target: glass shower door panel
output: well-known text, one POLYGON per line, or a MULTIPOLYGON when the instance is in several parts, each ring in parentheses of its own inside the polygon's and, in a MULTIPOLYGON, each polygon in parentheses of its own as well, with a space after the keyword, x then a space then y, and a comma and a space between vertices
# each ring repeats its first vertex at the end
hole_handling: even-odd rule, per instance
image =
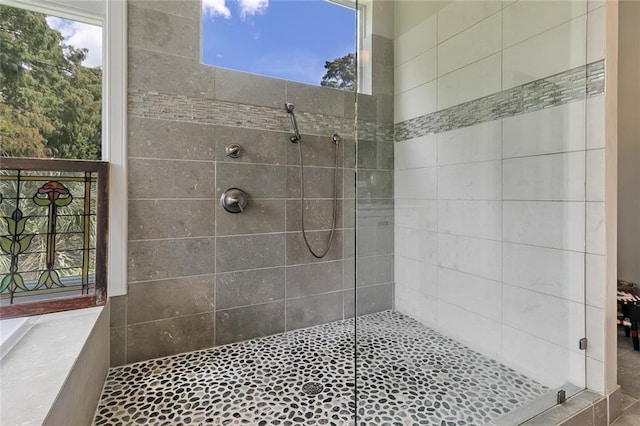
POLYGON ((587 246, 588 223, 599 208, 586 184, 590 153, 586 150, 587 104, 602 95, 603 62, 587 55, 587 1, 542 2, 522 0, 506 4, 500 1, 394 2, 392 9, 374 8, 366 27, 372 42, 367 57, 373 69, 372 94, 357 96, 356 261, 356 411, 359 423, 393 421, 405 424, 439 424, 444 421, 480 424, 497 421, 516 424, 556 404, 559 391, 568 398, 585 387, 586 356, 579 343, 585 336, 585 269, 587 254, 598 249, 587 246), (392 123, 380 116, 381 105, 393 98, 392 123), (390 34, 383 23, 393 18, 394 32, 390 34), (394 74, 393 84, 383 78, 394 74), (392 98, 384 91, 393 88, 392 98))

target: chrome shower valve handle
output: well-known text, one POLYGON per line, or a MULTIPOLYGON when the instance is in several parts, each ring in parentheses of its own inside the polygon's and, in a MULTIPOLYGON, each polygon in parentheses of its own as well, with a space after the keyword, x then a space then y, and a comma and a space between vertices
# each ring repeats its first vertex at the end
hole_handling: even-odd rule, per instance
POLYGON ((229 188, 221 194, 220 203, 221 205, 227 212, 236 214, 237 213, 242 213, 245 211, 248 201, 248 197, 246 193, 242 190, 238 188, 229 188))
POLYGON ((241 154, 241 146, 238 144, 232 143, 225 146, 225 154, 227 157, 234 158, 239 158, 241 154))

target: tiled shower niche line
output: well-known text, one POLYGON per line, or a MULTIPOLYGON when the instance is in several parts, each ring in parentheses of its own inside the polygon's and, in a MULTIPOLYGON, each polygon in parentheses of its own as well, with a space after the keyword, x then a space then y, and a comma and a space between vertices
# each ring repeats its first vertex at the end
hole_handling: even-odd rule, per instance
MULTIPOLYGON (((129 114, 139 117, 205 124, 206 125, 234 126, 243 128, 290 132, 289 118, 282 109, 255 105, 241 104, 230 102, 196 97, 176 95, 152 91, 130 90, 128 101, 129 114)), ((312 112, 299 112, 298 118, 301 134, 330 135, 337 131, 342 137, 353 138, 357 132, 359 139, 392 142, 394 138, 394 125, 389 123, 334 116, 312 112)))
POLYGON ((487 423, 544 394, 548 389, 532 380, 397 312, 386 311, 248 341, 139 363, 111 369, 94 420, 94 425, 139 424, 170 425, 176 424, 253 425, 355 425, 362 426, 388 424, 446 425, 467 426, 487 423), (317 395, 306 395, 301 387, 308 382, 320 383, 324 389, 317 395), (355 361, 357 361, 357 402, 354 395, 355 361), (353 340, 356 326, 357 341, 353 340))
POLYGON ((442 110, 404 121, 395 125, 395 142, 416 138, 435 133, 440 133, 504 118, 536 111, 603 94, 604 90, 604 59, 586 65, 574 68, 558 74, 547 77, 487 96, 442 110))

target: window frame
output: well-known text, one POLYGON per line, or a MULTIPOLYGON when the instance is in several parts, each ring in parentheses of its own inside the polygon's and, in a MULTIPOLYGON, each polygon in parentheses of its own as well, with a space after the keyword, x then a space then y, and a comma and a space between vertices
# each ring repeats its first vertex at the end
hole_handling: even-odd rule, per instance
POLYGON ((107 295, 112 296, 125 295, 127 291, 127 245, 128 237, 127 159, 127 0, 89 0, 81 2, 70 0, 3 0, 4 5, 102 26, 102 56, 103 60, 102 95, 102 160, 110 163, 109 184, 109 233, 107 243, 107 295))
MULTIPOLYGON (((370 72, 370 66, 361 64, 360 57, 362 46, 366 33, 366 6, 359 0, 324 0, 325 2, 330 3, 336 6, 343 7, 355 11, 356 27, 355 43, 356 69, 356 84, 355 93, 364 93, 365 87, 364 81, 360 77, 361 73, 370 72)), ((230 68, 232 70, 244 73, 253 73, 262 76, 272 78, 282 79, 282 77, 258 73, 252 70, 245 70, 230 68)), ((201 14, 199 34, 201 44, 203 41, 203 5, 201 5, 201 14)), ((200 51, 200 56, 199 60, 202 65, 215 67, 219 65, 204 63, 202 45, 200 51)), ((295 81, 296 83, 314 85, 315 84, 295 81)), ((323 87, 318 84, 317 87, 323 87)))

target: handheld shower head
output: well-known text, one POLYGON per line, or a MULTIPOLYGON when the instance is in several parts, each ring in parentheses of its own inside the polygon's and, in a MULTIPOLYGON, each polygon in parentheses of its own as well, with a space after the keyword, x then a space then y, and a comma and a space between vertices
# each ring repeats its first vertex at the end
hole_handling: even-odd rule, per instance
POLYGON ((284 106, 287 113, 290 114, 293 112, 294 108, 294 104, 289 102, 285 102, 284 106))
POLYGON ((285 111, 289 114, 294 134, 290 138, 291 143, 298 143, 302 141, 302 138, 300 134, 295 116, 293 112, 294 108, 294 104, 289 102, 284 102, 285 111))

